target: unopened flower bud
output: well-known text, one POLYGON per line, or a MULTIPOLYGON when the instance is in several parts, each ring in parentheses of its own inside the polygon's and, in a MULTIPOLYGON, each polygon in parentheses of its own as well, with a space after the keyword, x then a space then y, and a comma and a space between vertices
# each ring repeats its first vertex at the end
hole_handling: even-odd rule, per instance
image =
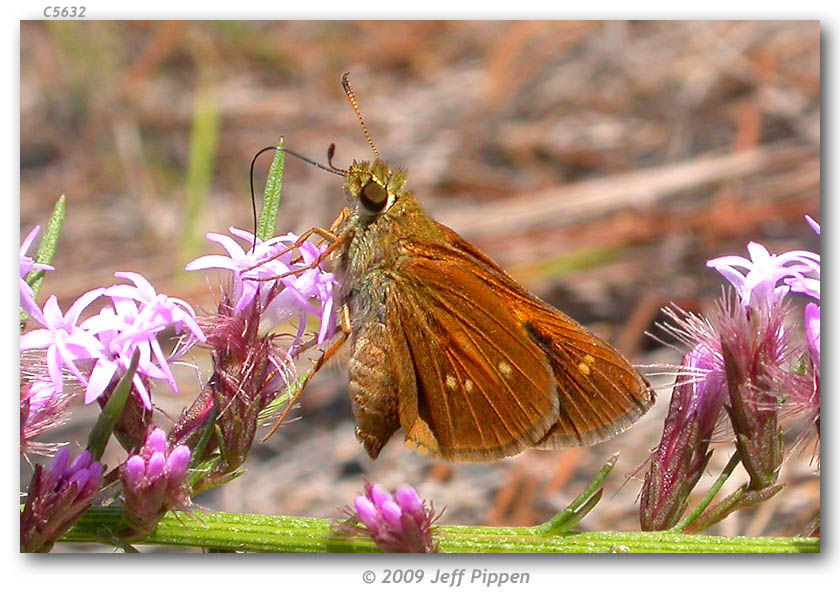
POLYGON ((70 451, 66 448, 59 450, 47 468, 37 465, 29 487, 27 500, 21 516, 21 550, 25 552, 48 552, 59 538, 66 533, 93 501, 102 483, 103 464, 93 461, 89 451, 84 451, 70 464, 70 451))
POLYGON ((438 545, 433 539, 433 524, 439 518, 431 507, 427 507, 413 488, 407 485, 402 486, 394 497, 381 486, 365 483, 365 495, 360 495, 355 498, 353 508, 346 508, 349 520, 336 526, 339 531, 364 535, 372 539, 382 552, 400 552, 417 553, 438 552, 438 545))
POLYGON ((153 530, 160 518, 170 509, 183 509, 189 506, 189 485, 186 478, 190 457, 190 450, 185 446, 179 446, 169 449, 165 432, 159 428, 151 428, 147 436, 145 443, 138 453, 128 458, 120 468, 120 476, 124 489, 126 519, 131 530, 130 535, 138 537, 146 534, 153 530))
POLYGON ((702 342, 686 355, 682 367, 686 372, 678 376, 674 387, 661 441, 651 457, 650 468, 646 474, 640 501, 640 516, 641 528, 647 531, 668 529, 676 524, 685 511, 691 490, 696 486, 711 456, 708 449, 712 434, 721 414, 726 396, 726 390, 720 354, 702 342))

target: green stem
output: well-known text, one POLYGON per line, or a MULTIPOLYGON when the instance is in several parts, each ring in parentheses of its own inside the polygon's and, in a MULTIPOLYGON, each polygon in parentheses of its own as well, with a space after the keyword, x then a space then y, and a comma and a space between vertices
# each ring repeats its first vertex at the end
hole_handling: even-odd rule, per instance
POLYGON ((689 526, 696 521, 712 501, 734 470, 740 461, 740 455, 737 451, 729 460, 727 464, 707 494, 703 499, 690 514, 667 531, 671 532, 682 532, 689 526))
MULTIPOLYGON (((669 532, 589 532, 569 534, 545 535, 527 527, 484 527, 442 526, 436 529, 441 551, 451 553, 605 553, 614 552, 659 553, 795 553, 820 551, 820 538, 731 538, 681 534, 669 532)), ((153 533, 141 540, 133 541, 134 545, 143 544, 198 547, 220 550, 258 552, 376 552, 376 546, 367 539, 342 537, 334 534, 330 520, 315 518, 196 512, 188 514, 167 514, 153 533)), ((118 507, 96 507, 89 510, 61 541, 80 543, 108 543, 110 532, 118 530, 122 513, 118 507)))

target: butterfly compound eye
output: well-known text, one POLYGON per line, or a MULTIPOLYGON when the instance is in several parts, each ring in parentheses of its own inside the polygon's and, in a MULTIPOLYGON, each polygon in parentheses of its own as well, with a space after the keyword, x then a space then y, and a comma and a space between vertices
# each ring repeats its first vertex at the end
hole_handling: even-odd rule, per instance
POLYGON ((374 181, 369 181, 363 188, 360 195, 360 200, 365 208, 371 212, 379 212, 386 206, 387 200, 387 191, 383 186, 374 181))

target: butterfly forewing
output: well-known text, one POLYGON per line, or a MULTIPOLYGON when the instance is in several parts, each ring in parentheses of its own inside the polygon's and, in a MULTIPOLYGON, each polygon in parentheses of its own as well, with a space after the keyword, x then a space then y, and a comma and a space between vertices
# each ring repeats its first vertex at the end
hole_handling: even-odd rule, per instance
POLYGON ((564 314, 529 293, 477 249, 443 226, 435 223, 446 243, 440 244, 404 242, 404 257, 397 272, 394 301, 389 304, 389 334, 403 336, 414 366, 417 392, 416 412, 399 418, 410 442, 423 443, 412 438, 412 425, 427 437, 432 434, 440 455, 451 460, 487 460, 516 453, 528 446, 547 448, 591 444, 610 438, 636 421, 654 402, 646 382, 615 349, 564 314))
POLYGON ((391 345, 407 347, 413 371, 413 381, 404 383, 400 392, 400 421, 409 443, 450 460, 490 460, 518 453, 525 447, 536 445, 556 422, 558 399, 553 373, 545 355, 510 311, 496 299, 482 278, 457 261, 408 253, 398 269, 393 292, 388 299, 388 330, 392 337, 401 337, 391 345))

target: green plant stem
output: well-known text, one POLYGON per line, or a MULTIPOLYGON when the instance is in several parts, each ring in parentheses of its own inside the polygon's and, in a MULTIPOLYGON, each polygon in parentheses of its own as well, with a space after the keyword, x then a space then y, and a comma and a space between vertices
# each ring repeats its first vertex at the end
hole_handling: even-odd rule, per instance
POLYGON ((737 451, 732 456, 715 482, 701 502, 695 508, 690 514, 667 531, 673 532, 679 532, 683 531, 698 519, 703 512, 712 501, 734 470, 740 461, 740 455, 737 451))
MULTIPOLYGON (((613 552, 658 553, 796 553, 820 551, 820 538, 734 538, 679 534, 670 532, 591 532, 547 535, 532 527, 485 527, 441 526, 437 531, 441 551, 451 553, 605 553, 613 552)), ((196 512, 190 514, 166 515, 152 534, 145 538, 133 541, 134 546, 143 544, 196 547, 219 550, 259 552, 348 552, 353 553, 376 552, 375 544, 365 539, 341 537, 333 533, 331 520, 315 518, 196 512)), ((123 514, 118 507, 96 507, 89 510, 75 526, 62 538, 62 542, 107 543, 112 532, 117 530, 123 514)))

